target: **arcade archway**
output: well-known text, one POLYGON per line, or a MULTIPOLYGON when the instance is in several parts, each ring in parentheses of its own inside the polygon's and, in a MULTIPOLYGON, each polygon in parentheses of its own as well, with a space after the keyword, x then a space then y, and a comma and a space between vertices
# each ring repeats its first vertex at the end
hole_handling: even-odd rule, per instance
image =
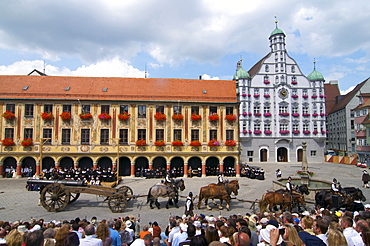
POLYGON ((68 157, 64 157, 60 159, 59 166, 60 169, 67 169, 74 168, 74 162, 72 158, 68 157))
POLYGON ((182 177, 184 174, 184 160, 182 158, 178 157, 174 157, 171 161, 170 167, 172 174, 174 174, 175 177, 182 177))
POLYGON ((112 160, 110 158, 106 157, 103 157, 99 159, 97 165, 99 167, 104 170, 108 170, 109 168, 112 169, 112 160))
POLYGON ((84 169, 92 169, 93 167, 93 162, 91 158, 87 157, 82 157, 79 161, 78 166, 79 168, 84 169))
POLYGON ((127 157, 121 157, 119 158, 118 175, 121 176, 130 176, 131 174, 131 162, 129 158, 127 157))
POLYGON ((214 176, 218 175, 219 171, 219 159, 215 157, 209 157, 206 161, 206 175, 209 176, 214 176))
POLYGON ((3 164, 3 176, 6 177, 12 177, 12 173, 11 173, 14 168, 15 171, 17 164, 17 162, 15 158, 11 157, 8 157, 4 159, 3 164))
POLYGON ((288 160, 288 153, 287 148, 283 147, 281 147, 277 149, 277 162, 287 162, 288 160))
POLYGON ((51 169, 55 167, 55 162, 53 158, 49 157, 46 157, 42 159, 42 167, 41 167, 43 172, 47 170, 49 171, 51 169))

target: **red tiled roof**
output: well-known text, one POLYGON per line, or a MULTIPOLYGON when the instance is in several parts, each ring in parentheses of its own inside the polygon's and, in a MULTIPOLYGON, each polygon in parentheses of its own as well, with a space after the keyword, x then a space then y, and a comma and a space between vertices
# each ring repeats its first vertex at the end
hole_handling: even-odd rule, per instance
POLYGON ((236 89, 236 85, 235 81, 216 80, 201 80, 181 79, 159 78, 121 78, 99 77, 71 77, 49 76, 0 76, 0 98, 5 99, 12 99, 16 98, 23 99, 60 99, 75 100, 79 99, 90 100, 115 100, 138 101, 183 101, 206 102, 237 102, 236 89), (28 90, 23 90, 24 86, 28 86, 28 90), (103 88, 107 88, 107 92, 103 92, 103 88), (70 87, 68 91, 64 89, 70 87))
POLYGON ((351 91, 342 97, 342 99, 337 102, 334 106, 329 112, 331 113, 339 110, 344 108, 349 102, 351 100, 367 81, 369 79, 367 79, 365 80, 359 84, 351 91))
POLYGON ((337 97, 340 96, 340 92, 339 89, 338 84, 324 84, 324 89, 326 97, 326 101, 325 105, 326 109, 326 113, 330 113, 332 109, 335 105, 337 101, 337 97))

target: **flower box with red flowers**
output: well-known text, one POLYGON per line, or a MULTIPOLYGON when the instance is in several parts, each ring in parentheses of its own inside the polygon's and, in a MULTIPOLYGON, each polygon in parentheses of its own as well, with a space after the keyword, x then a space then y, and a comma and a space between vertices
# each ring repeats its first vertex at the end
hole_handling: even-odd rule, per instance
POLYGON ((292 116, 295 117, 299 117, 301 115, 298 113, 292 113, 292 116))
POLYGON ((29 146, 33 144, 33 139, 25 139, 21 141, 21 145, 25 147, 29 146))
POLYGON ((298 98, 298 95, 292 95, 292 98, 298 98))
POLYGON ((214 139, 213 139, 208 142, 208 146, 220 146, 220 142, 218 140, 214 139))
POLYGON ((256 134, 260 134, 263 133, 259 130, 256 130, 252 133, 256 134))
POLYGON ((247 114, 250 116, 252 116, 252 113, 250 112, 247 114))
POLYGON ((281 134, 288 134, 290 132, 287 130, 282 130, 278 132, 281 134))
POLYGON ((245 134, 249 132, 247 130, 243 130, 242 133, 245 134))
POLYGON ((315 98, 313 99, 317 98, 317 95, 312 95, 311 98, 315 98))
POLYGON ((13 120, 15 118, 15 114, 13 112, 6 110, 8 111, 6 111, 2 114, 2 118, 3 117, 8 120, 13 120))
POLYGON ((172 142, 172 146, 183 146, 184 144, 182 141, 178 140, 172 142))
POLYGON ((146 140, 145 139, 141 139, 136 141, 136 146, 146 146, 146 140))
POLYGON ((299 170, 295 173, 297 173, 297 175, 304 176, 311 176, 315 175, 315 173, 311 171, 303 172, 305 171, 299 170))
POLYGON ((266 94, 263 96, 266 98, 270 98, 270 95, 266 94))
POLYGON ((272 131, 264 131, 264 133, 268 135, 272 134, 272 131))
POLYGON ((69 112, 62 112, 60 115, 60 116, 62 119, 63 120, 70 120, 71 118, 71 113, 69 112))
POLYGON ((317 113, 313 113, 312 115, 313 117, 317 117, 319 115, 317 113))
POLYGON ((294 134, 299 134, 301 132, 299 130, 295 130, 291 132, 294 134))
POLYGON ((303 112, 302 116, 306 117, 311 115, 307 113, 304 113, 303 112))
POLYGON ((308 95, 302 95, 303 98, 308 98, 308 95))
POLYGON ((79 114, 79 117, 84 120, 87 120, 92 118, 92 115, 89 113, 81 113, 83 114, 79 114))
POLYGON ((259 94, 255 94, 254 97, 257 98, 261 96, 259 94))
POLYGON ((248 94, 248 97, 251 97, 251 94, 248 94))
POLYGON ((219 119, 219 115, 216 113, 214 113, 208 117, 209 119, 209 121, 218 121, 219 119))
POLYGON ((320 95, 320 98, 326 98, 328 96, 324 95, 320 95))
POLYGON ((126 112, 122 113, 124 114, 118 114, 118 119, 123 120, 128 120, 130 118, 130 114, 129 114, 126 112))
POLYGON ((172 118, 173 120, 182 121, 184 118, 184 116, 180 113, 177 114, 176 112, 175 114, 173 114, 172 118))
POLYGON ((164 146, 165 144, 164 140, 158 140, 154 142, 155 146, 164 146))
POLYGON ((249 114, 247 112, 243 112, 242 114, 243 116, 247 116, 249 114))
POLYGON ((313 131, 313 134, 318 134, 318 131, 313 131))
POLYGON ((254 113, 254 116, 261 116, 261 113, 254 113))
POLYGON ((235 114, 230 114, 226 115, 225 119, 226 117, 226 120, 231 121, 235 121, 237 118, 235 114))
POLYGON ((320 116, 326 116, 326 114, 324 113, 320 113, 320 116))
POLYGON ((297 85, 299 83, 296 81, 292 81, 291 84, 293 85, 297 85))
POLYGON ((248 95, 245 93, 243 93, 242 96, 245 97, 248 95))
POLYGON ((269 117, 273 115, 270 113, 264 113, 264 114, 265 117, 269 117))
POLYGON ((154 116, 154 118, 158 121, 162 121, 166 120, 166 115, 162 113, 156 113, 154 116))
POLYGON ((195 140, 190 142, 190 146, 201 146, 201 145, 200 141, 195 140))
POLYGON ((53 119, 53 115, 50 111, 49 113, 47 112, 43 112, 41 115, 42 119, 47 120, 52 120, 53 119))
POLYGON ((289 116, 289 113, 285 112, 283 113, 279 113, 280 116, 289 116))
POLYGON ((226 142, 225 140, 225 145, 228 146, 236 146, 236 141, 234 140, 227 140, 226 142))
POLYGON ((98 118, 102 120, 110 120, 111 118, 111 116, 107 113, 100 113, 102 114, 98 115, 98 118))
POLYGON ((4 138, 6 139, 1 140, 3 146, 10 146, 14 145, 14 143, 13 139, 8 138, 4 138))
POLYGON ((191 115, 191 120, 196 121, 201 120, 202 116, 201 118, 201 115, 193 113, 191 115))
POLYGON ((270 81, 265 80, 264 83, 265 84, 270 84, 270 81))
POLYGON ((312 132, 308 131, 303 131, 303 134, 310 134, 312 132))
POLYGON ((328 131, 321 131, 322 134, 328 133, 328 131))

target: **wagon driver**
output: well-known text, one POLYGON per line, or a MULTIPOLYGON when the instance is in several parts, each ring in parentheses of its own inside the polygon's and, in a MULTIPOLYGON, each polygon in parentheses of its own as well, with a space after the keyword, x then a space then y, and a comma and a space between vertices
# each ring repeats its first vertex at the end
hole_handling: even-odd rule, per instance
POLYGON ((218 176, 218 185, 224 184, 225 182, 225 180, 222 171, 218 176))
POLYGON ((331 191, 335 194, 340 195, 341 192, 340 189, 341 188, 340 183, 338 183, 336 178, 334 178, 331 186, 331 191))
POLYGON ((172 180, 170 171, 167 171, 164 184, 169 186, 173 186, 173 178, 172 180))
POLYGON ((289 175, 288 180, 286 184, 286 189, 290 194, 291 196, 292 194, 292 192, 294 188, 294 186, 291 181, 292 179, 289 175))
POLYGON ((185 207, 185 216, 192 216, 190 217, 194 216, 193 211, 194 207, 193 198, 193 193, 191 192, 189 192, 189 194, 186 200, 185 207))

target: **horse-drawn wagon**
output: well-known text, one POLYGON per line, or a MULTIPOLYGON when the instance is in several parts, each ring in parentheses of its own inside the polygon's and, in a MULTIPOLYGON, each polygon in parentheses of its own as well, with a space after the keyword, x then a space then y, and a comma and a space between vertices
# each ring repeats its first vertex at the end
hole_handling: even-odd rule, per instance
POLYGON ((51 180, 29 179, 27 182, 28 186, 40 186, 40 200, 41 204, 47 211, 56 212, 63 210, 67 205, 76 201, 82 192, 83 193, 105 196, 110 210, 114 213, 122 213, 126 208, 127 202, 134 198, 132 189, 127 186, 122 186, 118 188, 113 188, 104 186, 92 185, 87 185, 84 181, 62 180, 51 180))

